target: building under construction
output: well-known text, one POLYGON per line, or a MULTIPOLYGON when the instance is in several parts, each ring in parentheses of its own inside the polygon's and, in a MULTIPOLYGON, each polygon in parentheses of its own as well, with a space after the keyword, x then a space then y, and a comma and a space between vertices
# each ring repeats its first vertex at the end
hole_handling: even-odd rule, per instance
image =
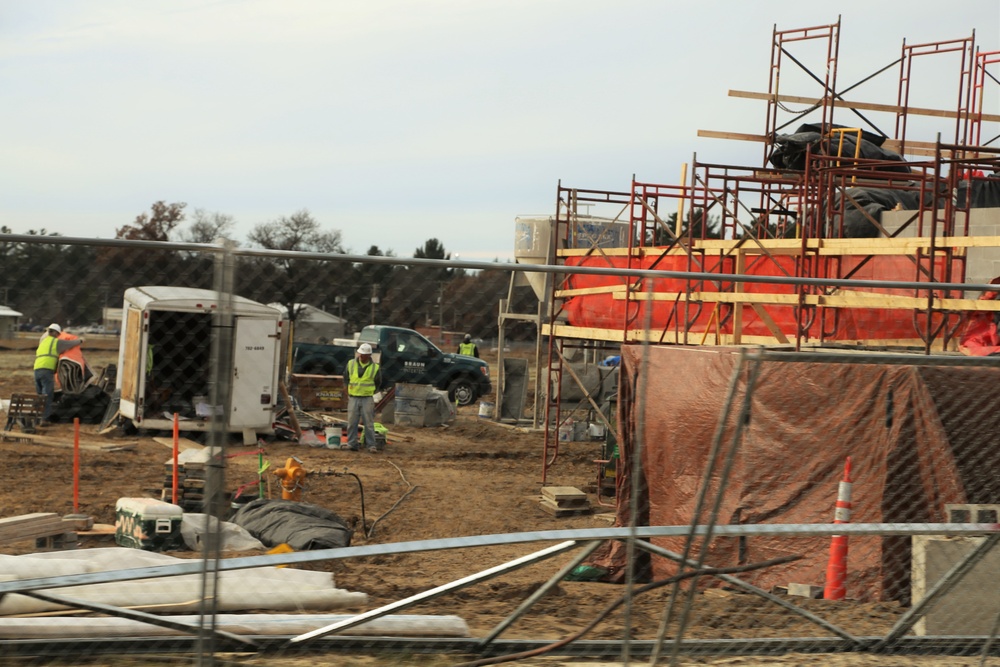
MULTIPOLYGON (((698 521, 697 481, 684 466, 696 460, 705 465, 718 434, 753 440, 741 453, 770 467, 799 457, 805 469, 842 467, 845 454, 862 458, 867 475, 886 492, 865 517, 872 521, 941 521, 945 503, 995 503, 1000 491, 975 472, 1000 461, 985 460, 975 432, 946 417, 968 389, 983 394, 999 380, 996 368, 927 370, 926 360, 1000 351, 964 337, 976 322, 994 327, 1000 304, 984 286, 1000 275, 1000 114, 996 114, 1000 51, 981 50, 974 37, 922 44, 903 44, 897 61, 873 69, 884 82, 895 72, 895 105, 858 101, 837 77, 841 24, 773 31, 768 90, 756 92, 730 90, 730 96, 761 101, 764 131, 759 136, 701 129, 699 137, 759 142, 764 156, 760 167, 717 164, 695 157, 676 186, 636 181, 613 191, 558 184, 555 214, 516 220, 516 251, 519 263, 546 265, 545 271, 523 273, 541 301, 538 313, 513 313, 501 302, 500 329, 511 320, 533 320, 539 329, 535 415, 546 426, 542 479, 544 484, 557 461, 566 423, 571 417, 604 424, 620 446, 622 461, 640 455, 645 509, 639 523, 674 525, 698 521), (718 416, 751 392, 753 372, 735 356, 749 349, 787 356, 768 359, 776 370, 787 359, 816 363, 760 376, 779 383, 753 397, 775 409, 766 424, 718 416), (580 368, 621 354, 616 406, 598 405, 580 368), (940 59, 954 65, 953 80, 925 82, 941 89, 942 108, 917 107, 911 100, 925 60, 940 59), (927 460, 950 460, 937 482, 907 489, 908 503, 898 504, 901 478, 928 478, 927 460), (847 351, 865 354, 849 372, 823 362, 847 351), (872 372, 869 355, 880 355, 905 369, 890 375, 872 372), (812 90, 788 90, 789 68, 813 85, 812 90), (812 422, 808 416, 833 410, 843 419, 812 422), (862 425, 879 422, 890 435, 867 433, 862 425), (566 401, 566 387, 580 387, 583 398, 566 401), (914 426, 932 412, 942 418, 932 426, 914 426), (932 135, 913 136, 919 124, 934 128, 932 135), (797 49, 822 54, 812 65, 797 49), (861 436, 865 447, 848 446, 861 436)), ((738 475, 720 495, 720 523, 802 523, 830 521, 830 502, 805 503, 814 478, 799 489, 792 477, 769 475, 770 483, 792 491, 767 496, 738 475)), ((868 587, 876 595, 901 596, 901 553, 878 548, 860 568, 869 582, 894 582, 868 587)), ((630 523, 621 497, 628 474, 618 463, 618 509, 621 525, 630 523)), ((733 547, 732 558, 745 562, 747 549, 733 547)), ((798 571, 805 577, 823 564, 811 563, 798 571)))

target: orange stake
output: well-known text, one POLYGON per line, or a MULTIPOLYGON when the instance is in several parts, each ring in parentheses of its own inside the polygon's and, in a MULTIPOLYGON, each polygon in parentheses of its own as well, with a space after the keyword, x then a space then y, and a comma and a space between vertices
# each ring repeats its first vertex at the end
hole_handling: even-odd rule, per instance
POLYGON ((79 509, 79 485, 80 463, 80 423, 79 418, 74 418, 74 447, 73 470, 73 509, 74 513, 78 513, 79 509))
MULTIPOLYGON (((844 535, 834 535, 831 539, 831 544, 823 599, 842 600, 846 594, 847 559, 848 551, 848 537, 844 535)), ((843 479, 839 485, 835 510, 834 524, 850 523, 852 505, 851 500, 851 458, 847 456, 843 479)))
POLYGON ((172 503, 176 505, 178 501, 179 473, 178 469, 179 463, 179 418, 178 413, 173 413, 173 433, 172 484, 172 503))

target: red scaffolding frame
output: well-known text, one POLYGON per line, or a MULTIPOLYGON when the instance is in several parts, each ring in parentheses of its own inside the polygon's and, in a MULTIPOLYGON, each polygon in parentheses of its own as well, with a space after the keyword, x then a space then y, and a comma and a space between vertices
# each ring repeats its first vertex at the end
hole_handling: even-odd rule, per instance
POLYGON ((909 275, 897 271, 895 279, 929 283, 926 289, 853 292, 839 288, 797 284, 755 286, 745 283, 697 278, 673 279, 602 276, 583 281, 582 274, 567 272, 554 279, 549 297, 547 391, 542 482, 559 455, 559 428, 564 422, 562 392, 567 349, 602 347, 640 341, 656 344, 780 344, 800 349, 803 345, 863 344, 846 333, 852 312, 869 309, 863 298, 883 309, 913 314, 908 326, 913 336, 883 341, 888 346, 921 347, 926 354, 949 345, 961 324, 962 295, 935 288, 934 283, 964 283, 970 211, 953 200, 960 177, 980 166, 1000 166, 1000 151, 979 146, 983 121, 1000 120, 982 112, 985 83, 996 80, 986 70, 1000 52, 974 53, 974 38, 902 46, 896 107, 844 102, 836 87, 840 21, 832 25, 773 32, 764 142, 766 163, 772 153, 775 134, 789 123, 779 123, 781 66, 786 59, 806 69, 790 52, 791 43, 825 39, 824 78, 809 74, 824 90, 810 111, 819 109, 821 128, 832 129, 837 101, 855 113, 862 108, 895 113, 896 124, 893 138, 874 128, 894 148, 928 158, 904 165, 837 153, 838 136, 825 132, 824 150, 807 154, 804 170, 794 171, 694 162, 689 184, 669 185, 632 181, 628 192, 558 187, 552 243, 558 265, 832 279, 867 277, 888 257, 913 268, 909 275), (879 239, 844 239, 843 222, 854 188, 896 189, 912 193, 919 203, 898 229, 888 231, 869 216, 879 239), (956 51, 961 55, 955 111, 934 111, 908 106, 915 57, 956 51), (617 248, 577 234, 581 204, 617 204, 623 212, 606 223, 619 226, 627 214, 627 241, 617 248), (914 113, 955 118, 954 142, 918 142, 907 140, 907 116, 914 113), (576 304, 584 298, 596 300, 599 325, 574 327, 570 321, 576 304), (680 200, 689 210, 685 221, 663 213, 680 200))

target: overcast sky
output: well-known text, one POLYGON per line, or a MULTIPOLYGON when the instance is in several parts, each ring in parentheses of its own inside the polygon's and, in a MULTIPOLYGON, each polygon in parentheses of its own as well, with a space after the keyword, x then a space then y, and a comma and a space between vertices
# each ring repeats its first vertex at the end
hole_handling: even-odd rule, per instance
MULTIPOLYGON (((0 223, 19 233, 41 229, 66 235, 108 238, 159 199, 236 217, 240 242, 254 225, 307 209, 325 228, 341 230, 347 249, 361 255, 373 244, 407 258, 431 236, 463 259, 511 258, 514 217, 554 213, 557 182, 581 188, 627 190, 632 175, 651 183, 678 183, 682 163, 692 160, 760 166, 764 154, 760 144, 697 137, 698 129, 762 134, 765 126, 765 103, 728 97, 728 89, 767 91, 772 31, 841 23, 838 88, 845 88, 897 59, 903 45, 975 37, 982 51, 1000 50, 1000 2, 994 0, 804 3, 763 1, 421 0, 254 0, 203 2, 182 0, 0 0, 0 223)), ((911 105, 955 109, 958 60, 935 56, 914 64, 911 105)), ((899 70, 894 68, 844 97, 893 104, 896 98, 899 70)), ((809 95, 819 90, 813 83, 796 87, 793 63, 784 61, 782 92, 809 95)), ((954 121, 937 120, 917 139, 933 141, 935 132, 954 133, 954 121)), ((1000 113, 995 82, 987 96, 987 112, 1000 113)), ((822 77, 822 53, 816 49, 809 69, 822 77)), ((882 116, 881 128, 892 135, 894 118, 882 116)))

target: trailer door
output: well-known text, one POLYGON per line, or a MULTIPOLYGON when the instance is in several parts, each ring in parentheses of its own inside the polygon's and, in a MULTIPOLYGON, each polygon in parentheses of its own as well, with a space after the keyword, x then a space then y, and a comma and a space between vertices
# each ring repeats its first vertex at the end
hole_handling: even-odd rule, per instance
POLYGON ((229 426, 239 428, 252 428, 272 425, 272 409, 275 399, 278 364, 278 329, 276 319, 236 317, 235 324, 232 388, 232 401, 229 426))
POLYGON ((118 380, 120 391, 120 400, 119 411, 121 416, 141 422, 145 387, 147 331, 143 324, 143 311, 136 308, 126 306, 120 342, 118 380))

